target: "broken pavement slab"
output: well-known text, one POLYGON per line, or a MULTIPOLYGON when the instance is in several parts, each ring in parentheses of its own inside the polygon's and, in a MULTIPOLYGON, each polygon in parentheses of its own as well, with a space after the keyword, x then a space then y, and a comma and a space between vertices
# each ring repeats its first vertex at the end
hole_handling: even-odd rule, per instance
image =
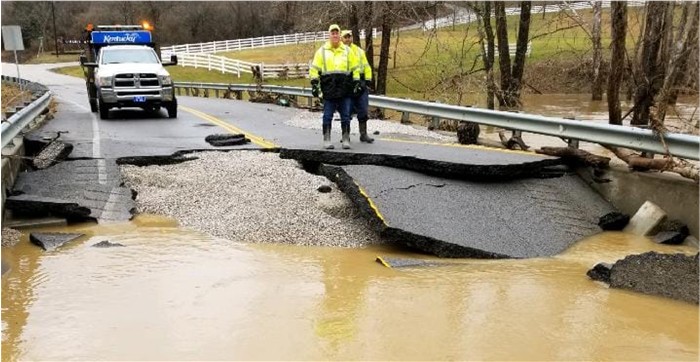
POLYGON ((458 263, 450 263, 417 259, 411 258, 387 257, 377 256, 375 260, 378 263, 388 268, 399 268, 422 267, 428 267, 449 265, 453 265, 458 263))
POLYGON ((630 290, 646 294, 655 295, 698 304, 699 300, 699 286, 698 261, 699 255, 671 254, 665 254, 653 252, 648 252, 643 254, 629 255, 611 265, 604 263, 598 264, 586 274, 592 279, 598 280, 609 284, 611 288, 617 288, 630 290))
POLYGON ((8 210, 12 210, 13 214, 22 217, 42 217, 48 215, 60 216, 73 220, 95 219, 99 222, 107 221, 114 222, 127 221, 131 219, 135 206, 130 189, 120 186, 121 179, 117 166, 113 160, 81 160, 65 161, 43 170, 20 173, 16 181, 13 190, 12 195, 7 198, 5 206, 8 210))
POLYGON ((386 167, 352 165, 348 166, 323 166, 322 172, 337 182, 339 186, 382 233, 383 237, 405 246, 442 257, 497 258, 528 258, 557 255, 582 238, 601 232, 597 224, 599 217, 615 209, 575 175, 544 179, 532 179, 487 183, 439 178, 410 171, 386 167))
POLYGON ((29 237, 31 242, 38 246, 42 247, 46 251, 52 251, 60 247, 69 242, 78 239, 86 234, 74 233, 30 233, 29 237))
MULTIPOLYGON (((284 159, 295 159, 302 162, 314 162, 335 165, 367 165, 386 166, 414 171, 430 175, 458 179, 481 180, 495 180, 499 181, 532 177, 550 176, 553 172, 558 176, 564 172, 556 167, 563 167, 563 161, 558 158, 540 155, 528 152, 500 150, 483 147, 431 147, 430 159, 411 155, 404 155, 321 150, 293 149, 284 148, 280 150, 280 157, 284 159)), ((412 146, 420 148, 426 146, 418 144, 412 146)))

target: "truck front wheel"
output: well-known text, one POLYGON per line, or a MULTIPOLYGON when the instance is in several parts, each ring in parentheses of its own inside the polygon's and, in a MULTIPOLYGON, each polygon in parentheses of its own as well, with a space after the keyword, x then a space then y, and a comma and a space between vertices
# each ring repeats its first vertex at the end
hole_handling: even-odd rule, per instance
POLYGON ((98 107, 100 118, 100 119, 104 120, 109 119, 109 109, 101 98, 98 101, 98 107))
POLYGON ((177 100, 175 99, 173 99, 173 101, 166 104, 166 106, 165 106, 168 113, 168 117, 171 118, 177 118, 177 100))

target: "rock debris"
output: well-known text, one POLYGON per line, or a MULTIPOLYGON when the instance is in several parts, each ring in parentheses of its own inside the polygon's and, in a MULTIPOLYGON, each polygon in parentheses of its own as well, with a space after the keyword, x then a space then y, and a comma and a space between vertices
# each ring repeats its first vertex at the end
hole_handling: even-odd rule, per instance
POLYGON ((316 190, 321 186, 330 184, 326 177, 306 173, 296 161, 280 159, 277 154, 252 151, 231 152, 205 152, 193 154, 198 160, 172 165, 140 167, 128 165, 120 166, 125 185, 134 189, 138 194, 136 200, 138 212, 165 215, 178 220, 181 225, 233 241, 256 243, 271 242, 315 246, 360 247, 379 242, 379 236, 372 231, 345 194, 332 184, 332 192, 322 194, 316 190))

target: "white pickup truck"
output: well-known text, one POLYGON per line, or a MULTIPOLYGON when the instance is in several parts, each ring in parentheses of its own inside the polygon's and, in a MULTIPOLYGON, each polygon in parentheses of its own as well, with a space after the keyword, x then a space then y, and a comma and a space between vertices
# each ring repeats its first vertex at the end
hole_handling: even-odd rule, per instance
POLYGON ((94 31, 91 40, 87 55, 81 56, 81 65, 85 68, 86 82, 92 112, 99 112, 100 119, 108 119, 111 108, 137 107, 153 113, 158 112, 163 106, 167 111, 169 118, 177 118, 177 100, 175 96, 172 79, 164 66, 177 64, 177 56, 172 56, 170 62, 161 62, 150 40, 150 32, 140 31, 134 31, 130 32, 118 29, 122 31, 94 31), (140 43, 139 36, 148 40, 140 43), (88 56, 96 60, 88 63, 88 56))

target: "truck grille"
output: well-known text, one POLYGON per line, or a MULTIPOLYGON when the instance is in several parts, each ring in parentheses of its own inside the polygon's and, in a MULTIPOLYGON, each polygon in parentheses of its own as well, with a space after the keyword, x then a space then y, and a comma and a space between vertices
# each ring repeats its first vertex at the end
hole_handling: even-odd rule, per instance
POLYGON ((150 73, 123 73, 115 75, 115 88, 119 87, 128 88, 156 87, 160 86, 158 78, 156 74, 150 73))

